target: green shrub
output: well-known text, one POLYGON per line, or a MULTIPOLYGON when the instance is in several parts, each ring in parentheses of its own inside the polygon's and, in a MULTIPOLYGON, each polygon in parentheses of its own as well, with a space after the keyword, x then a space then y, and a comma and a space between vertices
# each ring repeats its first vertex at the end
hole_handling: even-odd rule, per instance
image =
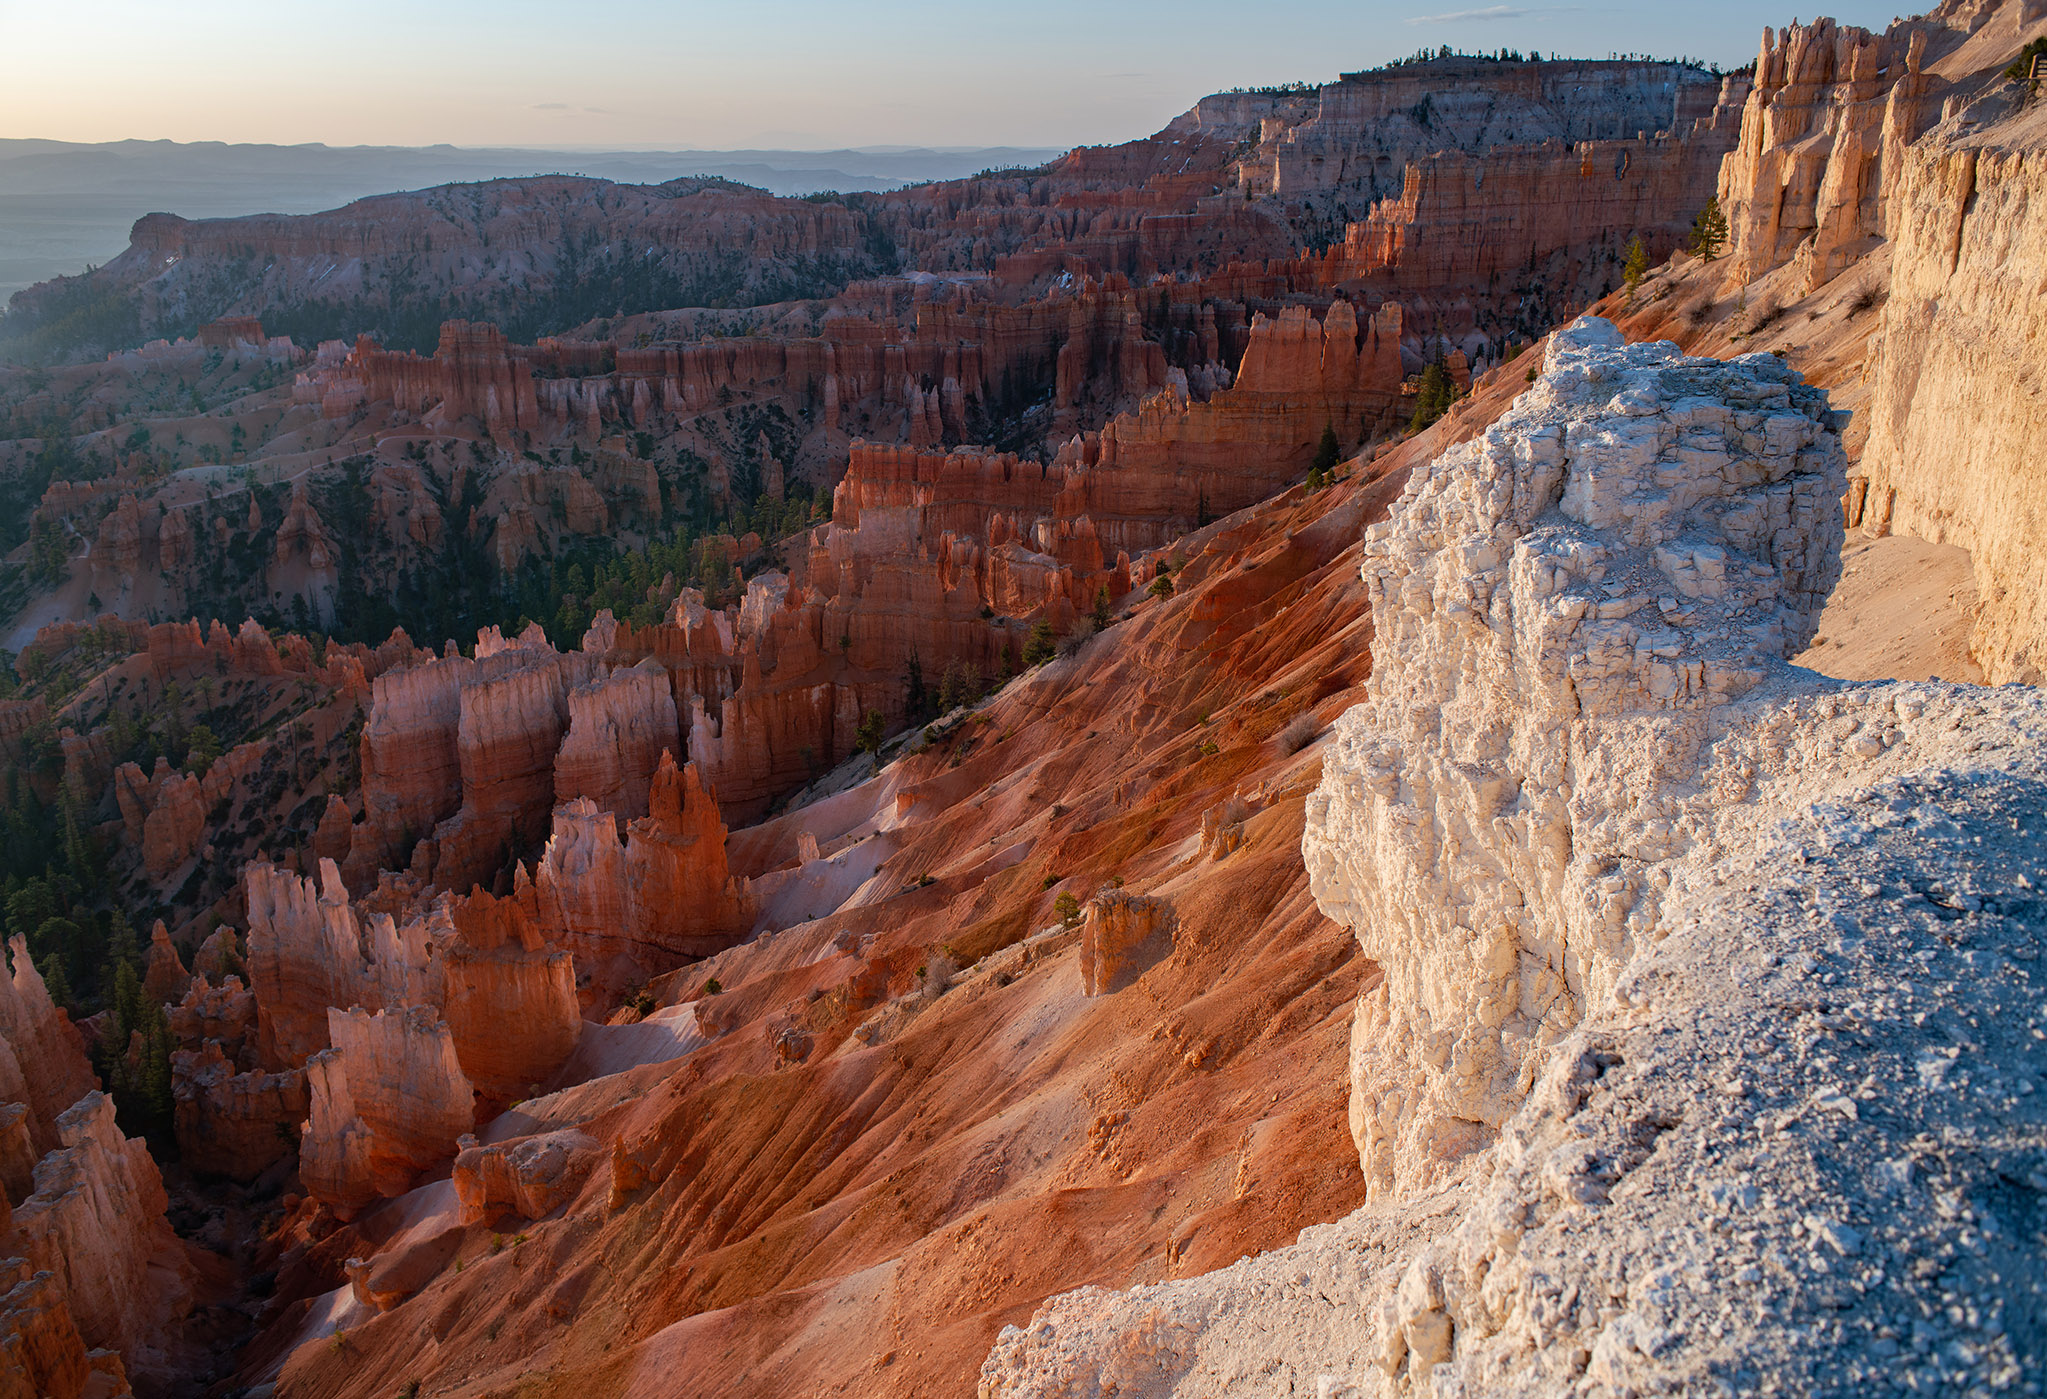
POLYGON ((2047 36, 2033 40, 2023 47, 2013 61, 2004 71, 2004 76, 2011 81, 2025 81, 2029 77, 2032 57, 2047 52, 2047 36))

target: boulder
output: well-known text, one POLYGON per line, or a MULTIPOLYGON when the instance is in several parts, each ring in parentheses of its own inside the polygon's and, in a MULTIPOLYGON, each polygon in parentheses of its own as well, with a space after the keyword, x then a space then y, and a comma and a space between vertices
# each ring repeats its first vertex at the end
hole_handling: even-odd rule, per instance
POLYGON ((453 1179, 465 1223, 485 1222, 509 1211, 529 1219, 542 1219, 573 1198, 595 1167, 607 1158, 602 1143, 578 1130, 566 1129, 491 1144, 466 1146, 455 1159, 453 1179))

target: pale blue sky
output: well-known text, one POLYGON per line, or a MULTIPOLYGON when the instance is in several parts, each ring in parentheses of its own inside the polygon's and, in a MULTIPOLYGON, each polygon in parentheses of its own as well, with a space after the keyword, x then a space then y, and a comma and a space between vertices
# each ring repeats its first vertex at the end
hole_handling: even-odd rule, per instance
MULTIPOLYGON (((1521 5, 1455 0, 1270 5, 1228 0, 1015 0, 996 7, 930 0, 763 0, 747 5, 647 0, 578 4, 552 0, 197 0, 182 4, 99 0, 88 8, 46 0, 0 0, 5 76, 0 81, 0 136, 94 141, 126 138, 394 144, 823 148, 876 144, 1061 146, 1122 140, 1154 130, 1202 94, 1227 86, 1322 80, 1432 45, 1533 48, 1598 57, 1614 50, 1693 56, 1734 67, 1753 56, 1762 27, 1790 21, 1789 0, 1715 0, 1711 3, 1521 5)), ((1836 0, 1829 7, 1841 22, 1883 26, 1895 5, 1836 0)))

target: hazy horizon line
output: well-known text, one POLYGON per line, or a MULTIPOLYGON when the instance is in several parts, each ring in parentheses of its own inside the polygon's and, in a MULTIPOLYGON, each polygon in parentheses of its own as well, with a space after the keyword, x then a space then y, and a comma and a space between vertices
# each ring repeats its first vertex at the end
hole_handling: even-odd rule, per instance
POLYGON ((234 141, 211 138, 195 140, 155 137, 122 137, 96 141, 79 141, 58 137, 30 136, 0 136, 0 142, 38 142, 79 148, 127 144, 244 147, 284 150, 355 150, 506 152, 538 152, 572 154, 741 154, 753 152, 811 155, 863 154, 878 155, 925 153, 951 155, 997 150, 1065 152, 1075 148, 1069 144, 1014 141, 949 145, 913 143, 825 146, 740 145, 736 146, 700 146, 657 143, 559 144, 538 142, 491 145, 441 141, 422 143, 373 142, 333 143, 325 141, 288 142, 234 141))

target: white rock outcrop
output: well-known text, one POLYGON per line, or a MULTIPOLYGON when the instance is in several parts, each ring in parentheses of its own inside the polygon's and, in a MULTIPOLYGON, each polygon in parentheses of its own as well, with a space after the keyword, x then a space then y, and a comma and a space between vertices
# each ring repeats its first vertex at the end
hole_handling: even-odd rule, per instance
POLYGON ((1542 1053, 1603 999, 1655 929, 1665 865, 1731 793, 1699 788, 1712 712, 1752 690, 1804 644, 1838 574, 1844 459, 1821 396, 1768 354, 1729 363, 1684 358, 1669 344, 1626 346, 1608 322, 1585 320, 1553 338, 1543 379, 1479 439, 1450 451, 1411 487, 1394 517, 1368 532, 1363 569, 1376 614, 1370 699, 1340 718, 1302 845, 1315 896, 1386 972, 1357 1015, 1352 1060, 1352 1128, 1373 1193, 1427 1184, 1460 1156, 1486 1143, 1529 1092, 1542 1053))
POLYGON ((1369 538, 1364 568, 1378 607, 1369 699, 1339 721, 1303 844, 1317 897, 1385 971, 1355 1020, 1352 1115, 1372 1203, 1283 1249, 1199 1278, 1056 1298, 997 1339, 979 1386, 992 1396, 1741 1394, 2012 1391, 2047 1366, 2047 1303, 2038 1292, 2047 1183, 2047 1033, 2034 972, 2047 932, 2047 701, 2027 687, 1844 684, 1787 666, 1838 566, 1840 456, 1820 400, 1771 360, 1687 361, 1668 346, 1623 346, 1605 323, 1581 322, 1553 341, 1543 377, 1487 435, 1438 459, 1369 538))

